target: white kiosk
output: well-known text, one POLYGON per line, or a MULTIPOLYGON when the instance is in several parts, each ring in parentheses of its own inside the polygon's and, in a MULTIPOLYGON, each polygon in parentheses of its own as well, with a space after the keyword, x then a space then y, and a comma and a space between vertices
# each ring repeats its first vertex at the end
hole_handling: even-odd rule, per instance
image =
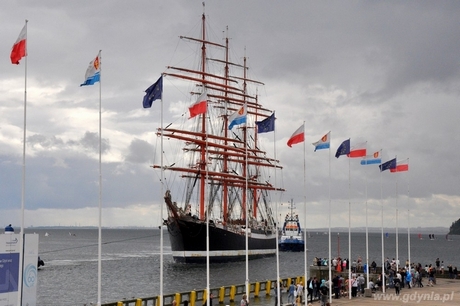
POLYGON ((38 275, 37 272, 38 246, 38 234, 25 234, 23 247, 20 244, 20 234, 15 233, 11 224, 5 227, 5 233, 0 235, 0 306, 22 306, 18 304, 20 291, 22 291, 22 305, 36 306, 36 295, 38 275), (19 285, 21 249, 23 250, 22 254, 23 259, 22 279, 22 286, 17 286, 19 285))

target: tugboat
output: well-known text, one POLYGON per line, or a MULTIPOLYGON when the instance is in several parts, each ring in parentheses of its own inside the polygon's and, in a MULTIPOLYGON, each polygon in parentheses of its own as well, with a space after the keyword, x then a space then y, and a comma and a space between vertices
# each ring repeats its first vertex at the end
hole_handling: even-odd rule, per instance
POLYGON ((280 240, 279 241, 279 251, 285 251, 300 252, 304 251, 305 243, 303 236, 303 232, 300 225, 299 219, 297 214, 294 214, 294 205, 291 199, 290 206, 290 213, 287 214, 284 222, 280 240))

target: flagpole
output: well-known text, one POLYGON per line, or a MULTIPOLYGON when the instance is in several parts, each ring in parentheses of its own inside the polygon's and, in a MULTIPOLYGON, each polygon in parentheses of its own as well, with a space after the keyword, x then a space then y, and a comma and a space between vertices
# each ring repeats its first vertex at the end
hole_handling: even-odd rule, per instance
MULTIPOLYGON (((210 306, 210 299, 211 295, 210 288, 210 259, 209 255, 210 250, 209 233, 209 207, 210 206, 206 205, 206 258, 206 278, 207 282, 206 291, 206 305, 210 306)), ((208 159, 208 136, 206 126, 206 113, 201 115, 204 117, 204 126, 206 137, 206 147, 205 145, 206 155, 205 153, 206 158, 205 162, 206 168, 206 176, 205 183, 208 178, 208 167, 207 163, 208 159)), ((204 189, 204 197, 206 201, 206 184, 205 184, 204 189)))
MULTIPOLYGON (((328 274, 329 280, 329 303, 333 304, 332 303, 332 273, 331 242, 331 213, 332 215, 331 206, 331 153, 330 144, 329 147, 329 167, 328 171, 329 173, 328 178, 329 206, 328 211, 329 209, 328 222, 328 251, 329 251, 328 256, 329 276, 328 274)), ((329 139, 329 143, 330 141, 332 139, 329 139)))
MULTIPOLYGON (((304 169, 304 200, 304 265, 305 285, 308 279, 307 260, 307 227, 306 229, 307 222, 307 218, 306 197, 306 143, 304 140, 303 144, 303 148, 304 150, 303 155, 304 159, 303 163, 304 169)), ((303 127, 304 129, 303 132, 305 136, 305 122, 304 120, 303 127)), ((307 298, 304 299, 305 306, 307 302, 307 298)))
MULTIPOLYGON (((244 131, 245 135, 244 139, 245 151, 245 166, 246 170, 245 177, 245 195, 244 199, 245 203, 245 211, 246 233, 245 237, 246 251, 246 264, 245 262, 246 269, 245 292, 249 301, 250 288, 249 287, 249 254, 248 256, 249 250, 249 241, 248 232, 249 224, 248 220, 249 216, 248 193, 248 178, 249 172, 248 167, 248 163, 247 128, 247 117, 246 118, 245 129, 244 131)), ((245 112, 247 112, 247 108, 246 101, 245 104, 245 112)))
MULTIPOLYGON (((275 225, 276 236, 275 241, 276 239, 276 271, 277 275, 275 287, 276 293, 277 305, 281 305, 280 302, 280 294, 281 289, 279 285, 280 274, 279 263, 279 259, 278 232, 279 220, 276 220, 276 227, 275 225)), ((274 157, 275 161, 277 160, 276 151, 276 129, 274 128, 273 139, 274 153, 274 157)), ((276 201, 275 204, 275 219, 279 218, 278 217, 278 201, 276 201)), ((277 181, 277 167, 274 168, 275 185, 276 187, 277 181)), ((274 120, 276 119, 275 117, 274 120)))
POLYGON ((398 224, 398 176, 396 176, 396 215, 396 271, 398 271, 399 265, 399 250, 398 233, 398 229, 399 225, 398 224))
POLYGON ((365 179, 365 185, 366 205, 366 269, 365 274, 366 272, 367 286, 365 287, 369 288, 369 249, 368 244, 369 246, 368 227, 368 197, 367 178, 367 174, 366 172, 365 179))
POLYGON ((101 258, 102 248, 101 250, 102 240, 101 226, 102 220, 102 168, 101 166, 102 148, 101 134, 102 130, 102 115, 101 96, 102 70, 101 49, 98 55, 100 73, 99 74, 99 194, 98 217, 98 296, 97 305, 101 305, 101 287, 102 277, 101 275, 102 271, 101 262, 101 258))
POLYGON ((351 281, 351 261, 350 263, 351 257, 351 167, 351 163, 350 158, 348 159, 349 163, 349 173, 348 179, 349 177, 349 188, 348 192, 349 198, 348 213, 349 211, 348 222, 348 248, 349 254, 347 263, 349 267, 348 272, 348 287, 347 289, 349 294, 349 299, 351 299, 351 290, 352 286, 351 281))
POLYGON ((381 253, 382 259, 381 273, 382 287, 382 292, 385 293, 385 273, 384 244, 384 236, 383 219, 384 221, 383 212, 384 212, 383 207, 383 186, 382 167, 380 170, 381 191, 381 241, 382 255, 381 253))
MULTIPOLYGON (((160 227, 159 225, 160 231, 160 293, 158 306, 163 306, 163 247, 164 243, 163 232, 163 205, 160 201, 160 227)), ((161 123, 160 121, 161 129, 161 136, 160 140, 161 146, 161 162, 160 160, 161 166, 161 195, 164 195, 164 157, 163 151, 164 143, 163 145, 164 140, 164 136, 163 125, 164 125, 163 118, 164 107, 163 98, 163 84, 161 86, 161 93, 160 97, 161 105, 161 123)), ((163 78, 163 73, 160 77, 163 78)), ((163 79, 162 82, 163 83, 163 79)))
POLYGON ((408 220, 408 252, 409 270, 411 266, 411 255, 410 248, 411 250, 410 237, 410 218, 409 201, 409 184, 408 182, 407 189, 407 197, 408 195, 407 202, 408 220))
POLYGON ((25 42, 25 70, 24 77, 25 75, 24 84, 24 103, 23 126, 23 148, 22 171, 22 181, 21 204, 21 219, 20 240, 19 269, 20 272, 18 276, 18 302, 20 306, 22 302, 22 276, 23 264, 24 242, 24 237, 25 233, 24 228, 25 224, 24 220, 25 202, 25 184, 26 166, 25 162, 26 152, 26 129, 27 91, 27 58, 28 60, 27 51, 27 26, 28 20, 25 20, 26 33, 25 42))
MULTIPOLYGON (((410 218, 409 201, 410 197, 409 190, 409 181, 408 179, 407 190, 407 200, 408 218, 408 252, 409 270, 411 266, 411 255, 410 251, 411 247, 410 240, 410 218)), ((409 159, 407 160, 408 164, 409 164, 409 159)))

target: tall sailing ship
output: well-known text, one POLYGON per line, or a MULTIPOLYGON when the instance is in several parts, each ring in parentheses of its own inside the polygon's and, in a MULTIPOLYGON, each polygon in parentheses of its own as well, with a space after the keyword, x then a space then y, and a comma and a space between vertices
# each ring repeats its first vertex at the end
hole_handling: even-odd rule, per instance
POLYGON ((168 160, 167 165, 153 165, 154 168, 162 170, 162 177, 171 174, 176 177, 169 180, 164 177, 162 180, 166 185, 164 197, 169 216, 164 221, 168 229, 173 258, 176 262, 195 263, 204 263, 208 255, 211 262, 224 262, 251 259, 276 255, 276 220, 271 206, 274 205, 273 194, 284 189, 276 186, 276 174, 281 168, 279 161, 261 149, 260 132, 273 131, 275 118, 273 112, 263 107, 259 102, 258 94, 249 90, 264 84, 248 77, 247 57, 243 57, 243 64, 238 64, 231 61, 228 37, 223 39, 223 43, 208 41, 205 14, 203 13, 200 29, 201 37, 197 38, 181 36, 181 40, 185 40, 196 47, 199 60, 198 68, 168 67, 162 76, 173 81, 177 79, 180 84, 188 83, 190 94, 190 116, 181 123, 172 123, 158 129, 157 135, 162 137, 164 144, 163 157, 168 160), (180 153, 169 152, 166 148, 171 148, 179 142, 180 153))

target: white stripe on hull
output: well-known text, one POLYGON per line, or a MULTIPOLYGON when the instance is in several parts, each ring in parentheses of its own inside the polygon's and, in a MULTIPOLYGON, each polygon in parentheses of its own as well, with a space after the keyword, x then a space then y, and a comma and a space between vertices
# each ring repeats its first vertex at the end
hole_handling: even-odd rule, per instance
MULTIPOLYGON (((247 250, 234 250, 232 251, 210 251, 209 254, 210 257, 226 257, 245 256, 247 250)), ((193 257, 206 257, 206 251, 173 251, 172 253, 173 257, 180 257, 184 258, 193 257)), ((249 250, 248 253, 249 256, 260 255, 264 255, 275 254, 276 249, 263 249, 259 250, 249 250)))

